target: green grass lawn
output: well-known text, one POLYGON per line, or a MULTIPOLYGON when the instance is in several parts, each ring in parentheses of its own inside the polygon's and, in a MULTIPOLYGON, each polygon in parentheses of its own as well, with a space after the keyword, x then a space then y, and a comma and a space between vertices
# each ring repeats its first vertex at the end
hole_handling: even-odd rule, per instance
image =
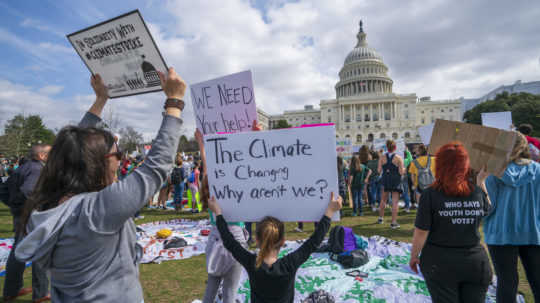
MULTIPOLYGON (((140 265, 141 281, 144 290, 145 302, 190 302, 195 299, 202 299, 205 288, 206 279, 205 256, 201 255, 190 259, 174 261, 167 261, 160 264, 144 264, 140 265)), ((357 234, 365 236, 379 235, 400 241, 411 242, 416 212, 412 211, 410 213, 400 212, 399 222, 402 227, 398 230, 390 230, 389 225, 389 217, 391 211, 387 210, 387 223, 380 225, 376 223, 377 215, 366 209, 364 217, 344 217, 338 224, 352 227, 357 234)), ((197 220, 206 218, 208 214, 187 214, 177 215, 174 211, 156 210, 145 210, 141 214, 146 218, 136 221, 137 224, 178 218, 193 219, 197 220)), ((5 204, 0 204, 0 238, 12 237, 12 218, 5 204)), ((304 224, 305 233, 299 233, 292 231, 296 227, 296 223, 286 223, 286 236, 288 240, 307 238, 313 231, 313 224, 304 224)), ((525 276, 523 269, 520 263, 519 272, 520 280, 519 291, 524 294, 527 302, 533 302, 532 293, 525 276)), ((24 280, 25 287, 31 286, 31 269, 29 268, 25 271, 24 280)), ((19 302, 31 302, 31 295, 22 298, 19 302)), ((3 288, 4 278, 0 276, 0 292, 3 288)), ((350 214, 350 208, 344 210, 345 215, 350 214)))

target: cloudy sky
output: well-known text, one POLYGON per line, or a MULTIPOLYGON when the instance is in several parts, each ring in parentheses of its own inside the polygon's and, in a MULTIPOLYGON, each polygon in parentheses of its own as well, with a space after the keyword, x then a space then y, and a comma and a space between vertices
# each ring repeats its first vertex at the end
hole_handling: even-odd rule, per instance
MULTIPOLYGON (((167 64, 176 68, 177 72, 190 84, 249 69, 253 72, 255 91, 258 106, 270 114, 301 108, 306 104, 318 105, 320 99, 335 98, 334 86, 346 55, 355 46, 359 20, 363 19, 369 45, 382 55, 394 81, 394 93, 409 93, 441 99, 478 97, 501 85, 517 81, 540 81, 540 4, 535 1, 414 1, 384 0, 380 1, 340 0, 326 1, 241 0, 213 1, 199 0, 157 1, 85 1, 46 1, 0 1, 0 127, 17 113, 41 115, 48 127, 54 129, 79 120, 94 98, 89 82, 90 73, 67 40, 65 35, 135 9, 140 10, 167 64)), ((164 98, 162 92, 110 100, 105 112, 118 114, 121 125, 130 125, 144 134, 147 141, 155 134, 161 119, 160 114, 164 98)), ((184 116, 186 134, 191 135, 195 126, 191 106, 187 106, 184 116)))

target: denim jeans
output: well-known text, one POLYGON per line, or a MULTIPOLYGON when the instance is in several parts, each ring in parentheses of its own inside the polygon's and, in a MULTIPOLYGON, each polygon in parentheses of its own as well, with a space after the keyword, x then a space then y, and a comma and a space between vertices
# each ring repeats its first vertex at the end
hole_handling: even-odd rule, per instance
MULTIPOLYGON (((9 297, 16 296, 23 286, 23 276, 25 268, 25 263, 17 260, 14 253, 17 245, 20 240, 22 240, 22 236, 17 231, 15 234, 15 241, 11 251, 10 252, 6 265, 6 272, 4 284, 3 295, 5 297, 9 297)), ((49 281, 46 270, 45 270, 34 261, 32 264, 32 291, 33 289, 32 298, 35 300, 45 297, 49 294, 49 281)), ((20 218, 18 217, 13 217, 14 226, 18 226, 20 218)))
POLYGON ((409 193, 408 180, 406 175, 402 177, 401 187, 402 185, 402 196, 405 204, 405 208, 410 208, 410 198, 409 193))
POLYGON ((362 208, 362 190, 363 186, 361 187, 352 189, 353 203, 353 214, 357 214, 357 213, 361 214, 363 213, 362 208))
POLYGON ((182 201, 183 194, 184 190, 184 182, 181 182, 181 183, 174 186, 174 200, 173 200, 175 204, 181 205, 182 201))
POLYGON ((373 206, 377 206, 380 202, 381 198, 381 192, 382 186, 380 182, 380 178, 377 179, 369 183, 368 188, 368 193, 369 203, 373 208, 373 206))

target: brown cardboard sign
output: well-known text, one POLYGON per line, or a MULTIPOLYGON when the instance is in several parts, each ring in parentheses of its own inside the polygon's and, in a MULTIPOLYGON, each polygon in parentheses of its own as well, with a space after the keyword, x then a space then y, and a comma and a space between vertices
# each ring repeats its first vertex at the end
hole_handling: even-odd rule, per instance
POLYGON ((429 154, 434 155, 441 146, 453 141, 459 141, 463 143, 469 154, 472 169, 479 170, 487 166, 487 172, 501 177, 507 165, 516 139, 516 133, 511 131, 506 131, 499 129, 472 124, 438 119, 435 124, 429 147, 429 154))

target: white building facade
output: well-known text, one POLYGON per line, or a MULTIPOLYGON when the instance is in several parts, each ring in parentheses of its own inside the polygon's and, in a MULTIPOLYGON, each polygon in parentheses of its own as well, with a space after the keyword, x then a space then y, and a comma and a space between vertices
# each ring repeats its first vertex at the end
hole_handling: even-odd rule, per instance
POLYGON ((357 35, 357 44, 346 58, 343 66, 339 73, 339 82, 335 85, 336 99, 320 100, 320 109, 316 109, 311 106, 307 106, 302 110, 286 111, 282 114, 265 117, 269 122, 268 127, 271 128, 279 120, 286 120, 290 125, 295 126, 318 123, 334 123, 336 127, 336 139, 350 139, 354 145, 362 145, 377 139, 394 139, 403 138, 406 143, 420 143, 417 127, 427 125, 439 118, 448 120, 461 121, 461 100, 431 101, 429 97, 419 99, 416 94, 397 94, 392 91, 393 81, 388 75, 388 68, 379 54, 367 45, 366 37, 360 20, 360 29, 357 35))

